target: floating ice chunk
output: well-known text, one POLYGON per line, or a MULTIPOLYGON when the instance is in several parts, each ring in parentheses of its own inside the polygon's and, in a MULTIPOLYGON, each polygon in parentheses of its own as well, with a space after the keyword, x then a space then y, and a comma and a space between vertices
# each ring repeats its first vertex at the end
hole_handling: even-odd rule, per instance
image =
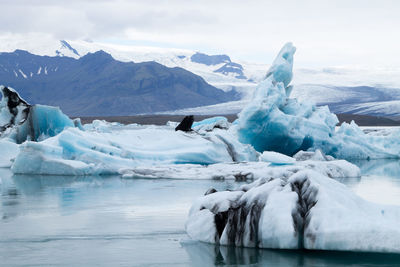
POLYGON ((327 154, 336 158, 353 159, 370 159, 393 158, 400 158, 400 152, 400 130, 394 131, 390 134, 385 136, 377 136, 363 133, 363 131, 353 121, 349 124, 345 122, 341 125, 331 140, 331 142, 328 141, 320 145, 321 149, 327 154))
POLYGON ((361 251, 376 252, 393 252, 400 253, 400 231, 397 226, 400 215, 400 207, 379 205, 365 201, 353 193, 344 185, 313 170, 299 170, 301 171, 283 173, 279 176, 262 178, 250 184, 244 185, 233 191, 216 192, 204 196, 195 201, 190 211, 186 227, 187 233, 194 239, 206 242, 240 246, 270 248, 361 251))
POLYGON ((105 170, 98 168, 100 167, 95 168, 94 164, 87 164, 84 162, 77 160, 66 159, 59 156, 63 153, 61 148, 55 145, 51 142, 26 142, 20 146, 21 151, 16 158, 14 163, 11 169, 13 173, 22 174, 22 173, 29 174, 52 175, 68 175, 75 176, 80 175, 97 174, 105 170))
POLYGON ((328 106, 318 107, 308 102, 299 102, 295 99, 289 98, 291 89, 290 83, 292 76, 293 55, 296 49, 289 43, 284 46, 268 72, 266 79, 259 84, 254 93, 253 100, 238 114, 238 119, 234 124, 237 130, 238 138, 243 143, 250 144, 259 152, 274 151, 292 156, 299 151, 312 151, 321 150, 324 154, 343 159, 363 159, 400 158, 400 131, 394 132, 385 136, 367 135, 353 122, 351 124, 343 123, 337 132, 334 128, 338 122, 337 116, 330 112, 328 106))
POLYGON ((260 157, 260 159, 261 161, 270 162, 274 164, 280 165, 289 164, 293 164, 296 160, 293 158, 280 153, 275 152, 271 151, 264 151, 260 157))
MULTIPOLYGON (((272 64, 271 68, 268 71, 266 77, 273 76, 273 81, 278 82, 276 83, 282 82, 286 89, 291 81, 293 76, 292 72, 293 68, 293 56, 296 50, 292 43, 287 43, 281 50, 276 58, 272 64)), ((289 96, 289 93, 286 95, 289 96)))
POLYGON ((83 129, 93 131, 99 132, 110 133, 114 130, 122 127, 123 125, 117 122, 108 122, 104 120, 93 120, 92 123, 83 125, 83 129))
POLYGON ((58 134, 68 127, 75 127, 74 123, 69 117, 62 113, 58 107, 45 106, 41 105, 35 105, 30 108, 28 116, 25 122, 16 129, 16 139, 17 143, 21 143, 27 140, 40 141, 58 134))
POLYGON ((14 173, 27 174, 50 174, 59 175, 58 165, 62 162, 70 169, 64 174, 117 174, 120 169, 161 164, 211 164, 220 162, 245 161, 258 161, 258 155, 251 146, 238 142, 235 135, 226 130, 216 129, 212 132, 204 135, 179 131, 175 132, 173 128, 157 127, 152 126, 146 127, 132 127, 128 125, 111 132, 83 131, 71 127, 66 129, 56 136, 37 143, 27 142, 22 146, 12 168, 14 173), (38 160, 42 160, 40 164, 47 168, 34 168, 30 165, 38 165, 38 160), (79 165, 73 165, 68 161, 79 161, 79 165), (49 173, 44 173, 44 169, 49 173))
POLYGON ((0 102, 0 133, 5 131, 7 128, 11 128, 16 125, 23 123, 26 119, 28 115, 30 106, 25 100, 21 98, 17 92, 13 89, 8 87, 0 86, 0 91, 2 95, 2 98, 0 102))
POLYGON ((337 178, 360 177, 360 171, 358 167, 344 160, 335 160, 327 162, 309 161, 296 162, 292 165, 272 165, 266 162, 250 162, 228 163, 218 163, 209 165, 187 164, 160 165, 150 166, 140 166, 133 168, 125 168, 118 170, 123 178, 163 178, 186 179, 202 179, 225 180, 234 180, 238 181, 255 180, 261 178, 267 178, 278 177, 290 173, 294 173, 306 169, 314 170, 326 176, 333 178, 337 178))
POLYGON ((0 168, 9 167, 11 167, 13 161, 19 152, 19 148, 18 145, 11 141, 6 139, 0 139, 0 168))
POLYGON ((251 144, 258 152, 269 151, 276 151, 290 156, 301 150, 306 150, 329 139, 334 132, 335 126, 338 122, 337 117, 329 112, 327 107, 318 108, 311 103, 299 103, 294 99, 289 99, 290 90, 289 86, 292 76, 293 55, 296 49, 289 43, 284 46, 268 72, 266 79, 259 84, 255 91, 252 102, 238 114, 237 127, 238 137, 241 142, 251 144))
POLYGON ((206 132, 211 131, 215 128, 224 129, 228 129, 229 127, 229 123, 227 118, 225 117, 213 117, 211 118, 205 119, 201 121, 197 122, 194 122, 192 126, 193 130, 202 133, 206 132))
POLYGON ((199 220, 191 220, 187 221, 186 226, 187 228, 192 229, 202 229, 202 231, 193 231, 192 234, 192 238, 196 240, 200 240, 206 242, 213 243, 215 242, 216 232, 217 230, 214 224, 214 222, 215 214, 213 213, 208 209, 204 209, 198 212, 199 216, 199 220))
POLYGON ((262 176, 271 171, 268 163, 262 162, 242 162, 240 163, 219 163, 207 165, 189 164, 145 166, 141 166, 133 168, 120 169, 119 172, 123 178, 162 178, 185 179, 201 179, 224 180, 235 180, 239 181, 252 180, 262 176))
POLYGON ((81 130, 84 130, 84 127, 83 126, 80 118, 76 118, 72 120, 72 121, 74 125, 74 127, 75 127, 81 130))
POLYGON ((328 156, 324 154, 321 150, 317 149, 316 151, 300 151, 296 153, 293 157, 296 161, 314 160, 315 161, 329 161, 334 160, 334 158, 328 155, 328 156))
POLYGON ((41 105, 36 105, 32 106, 22 99, 14 89, 2 86, 0 88, 3 97, 0 103, 0 133, 2 133, 2 137, 6 136, 13 139, 18 143, 21 143, 27 140, 38 141, 42 140, 48 137, 55 136, 67 127, 77 127, 82 128, 79 120, 72 121, 69 117, 62 113, 58 107, 54 107, 41 105))

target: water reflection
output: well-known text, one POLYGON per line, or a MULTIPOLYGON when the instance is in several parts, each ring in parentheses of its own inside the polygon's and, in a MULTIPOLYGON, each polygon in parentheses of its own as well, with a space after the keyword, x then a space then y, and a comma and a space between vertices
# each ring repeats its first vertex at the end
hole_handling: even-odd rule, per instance
MULTIPOLYGON (((7 265, 20 264, 29 260, 38 265, 60 263, 66 265, 76 265, 91 255, 88 265, 117 265, 122 262, 137 266, 152 265, 163 266, 167 265, 198 266, 231 265, 310 266, 367 265, 372 266, 384 263, 389 266, 400 265, 400 256, 394 255, 304 251, 290 251, 225 247, 190 241, 179 242, 188 238, 184 230, 184 224, 192 202, 211 187, 221 190, 238 188, 239 184, 233 181, 181 180, 155 179, 151 180, 137 179, 126 180, 119 177, 80 177, 12 175, 9 169, 0 169, 0 263, 7 265), (64 251, 68 246, 68 254, 64 251), (47 242, 37 242, 43 239, 47 242)), ((399 161, 382 160, 357 162, 364 175, 359 178, 347 178, 340 180, 359 195, 367 199, 383 203, 400 204, 400 166, 399 161)))
POLYGON ((190 241, 186 241, 181 243, 188 254, 194 266, 215 266, 231 265, 238 266, 242 265, 271 266, 340 266, 344 265, 391 266, 398 266, 400 263, 400 255, 392 254, 365 253, 345 252, 308 251, 302 250, 281 250, 263 249, 241 248, 226 246, 217 246, 205 243, 190 241))
POLYGON ((16 188, 7 188, 6 190, 2 190, 1 199, 2 197, 1 206, 1 219, 4 220, 8 220, 18 215, 18 212, 16 212, 16 206, 20 204, 19 197, 19 193, 16 188))
POLYGON ((362 177, 356 178, 342 178, 337 180, 346 185, 354 192, 361 197, 369 201, 382 204, 396 205, 400 205, 400 160, 393 160, 384 159, 380 160, 362 160, 354 161, 352 162, 361 168, 362 177))
POLYGON ((351 162, 359 167, 363 176, 368 175, 375 175, 388 177, 399 178, 400 180, 400 160, 388 159, 379 159, 377 160, 355 160, 351 161, 351 162))
POLYGON ((68 186, 77 181, 83 179, 78 177, 60 176, 43 176, 21 175, 12 175, 12 179, 16 186, 26 195, 34 195, 40 193, 44 189, 48 187, 59 187, 68 186))

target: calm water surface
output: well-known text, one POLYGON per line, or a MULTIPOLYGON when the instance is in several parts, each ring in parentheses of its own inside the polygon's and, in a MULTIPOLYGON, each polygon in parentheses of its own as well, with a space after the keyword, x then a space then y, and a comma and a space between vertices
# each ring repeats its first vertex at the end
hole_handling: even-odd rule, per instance
MULTIPOLYGON (((185 233, 184 224, 192 201, 203 194, 210 186, 220 190, 237 188, 238 183, 231 181, 209 181, 156 179, 152 180, 137 179, 127 180, 116 177, 68 177, 46 176, 13 176, 8 169, 0 169, 0 193, 0 264, 5 266, 20 265, 32 266, 55 265, 108 266, 112 265, 127 266, 202 266, 225 265, 278 266, 336 266, 346 264, 357 266, 373 266, 381 264, 388 266, 400 265, 400 256, 385 254, 287 251, 237 248, 217 246, 191 241, 185 233)), ((356 162, 362 169, 363 177, 356 179, 340 179, 356 193, 366 199, 380 203, 400 205, 400 161, 371 161, 369 162, 356 162)))

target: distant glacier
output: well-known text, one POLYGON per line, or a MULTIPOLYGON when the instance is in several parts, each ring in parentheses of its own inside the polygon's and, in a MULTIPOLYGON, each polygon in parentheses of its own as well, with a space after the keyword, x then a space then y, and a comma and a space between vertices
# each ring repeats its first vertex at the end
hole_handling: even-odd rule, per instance
MULTIPOLYGON (((79 58, 87 54, 102 50, 112 55, 117 60, 125 62, 134 61, 135 63, 153 61, 169 67, 181 67, 200 76, 209 84, 226 92, 234 90, 240 94, 241 102, 235 101, 230 101, 226 104, 200 103, 204 108, 184 110, 179 106, 167 108, 163 107, 158 108, 169 113, 179 113, 192 112, 196 114, 221 114, 236 113, 241 110, 251 97, 257 84, 265 77, 266 64, 246 62, 232 58, 227 55, 209 55, 196 51, 181 49, 136 46, 114 45, 94 42, 45 39, 33 39, 20 40, 16 39, 6 39, 0 40, 0 52, 12 52, 17 48, 39 55, 79 58)), ((294 69, 293 96, 301 100, 313 101, 318 105, 328 105, 333 113, 348 113, 381 116, 400 116, 400 110, 399 105, 400 69, 371 66, 364 67, 328 66, 320 68, 300 67, 294 69)), ((14 75, 25 76, 29 78, 31 74, 17 68, 14 75)), ((153 113, 155 110, 146 110, 138 113, 153 113)), ((69 109, 64 109, 70 115, 69 109)), ((45 72, 45 67, 40 71, 45 72)), ((19 86, 13 85, 20 90, 19 86)), ((79 115, 88 114, 83 112, 79 115)))

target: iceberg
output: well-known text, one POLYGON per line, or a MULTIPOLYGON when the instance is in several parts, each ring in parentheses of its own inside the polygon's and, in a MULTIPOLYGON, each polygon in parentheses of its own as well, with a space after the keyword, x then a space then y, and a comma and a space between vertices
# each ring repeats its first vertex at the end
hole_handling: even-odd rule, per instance
POLYGON ((296 159, 292 157, 287 156, 283 154, 271 151, 265 151, 261 154, 260 159, 260 160, 266 162, 270 162, 274 164, 280 165, 291 164, 295 163, 296 159))
POLYGON ((335 128, 338 122, 336 115, 330 112, 327 106, 318 107, 310 102, 300 102, 289 97, 293 87, 290 84, 292 78, 293 56, 296 50, 292 43, 287 43, 281 50, 267 73, 265 80, 260 83, 256 89, 252 100, 238 115, 236 123, 238 139, 243 143, 250 144, 259 152, 273 151, 292 156, 301 150, 305 151, 309 150, 314 151, 319 149, 326 154, 336 158, 351 159, 399 158, 400 153, 399 130, 388 136, 375 136, 365 134, 353 121, 350 125, 344 122, 336 132, 335 128))
POLYGON ((196 200, 190 210, 188 219, 186 223, 186 231, 192 239, 215 244, 265 248, 294 249, 358 251, 400 253, 398 220, 400 213, 400 207, 374 204, 359 197, 349 190, 346 186, 316 170, 304 169, 293 172, 283 169, 280 174, 276 172, 274 176, 266 175, 250 184, 241 185, 237 190, 216 192, 216 190, 208 190, 205 195, 196 200))
POLYGON ((177 164, 192 164, 207 165, 222 162, 232 162, 257 161, 259 155, 251 146, 240 143, 234 134, 227 130, 217 129, 204 135, 191 132, 175 131, 172 125, 163 127, 131 125, 125 126, 109 126, 120 128, 116 130, 106 131, 104 124, 100 133, 97 127, 89 127, 85 125, 85 131, 72 127, 65 129, 57 135, 40 142, 34 142, 28 141, 20 145, 20 151, 17 156, 12 167, 12 172, 20 174, 76 175, 119 174, 119 169, 137 168, 141 166, 147 166, 177 164))
POLYGON ((28 116, 29 110, 31 106, 23 99, 19 95, 14 89, 2 86, 0 86, 0 91, 2 95, 2 98, 0 102, 0 133, 6 131, 8 128, 12 128, 13 126, 22 124, 26 120, 28 116))
POLYGON ((0 168, 8 168, 12 166, 13 162, 13 161, 18 154, 19 152, 19 148, 17 144, 11 140, 9 140, 5 138, 6 139, 0 139, 0 152, 1 150, 0 157, 0 168))
POLYGON ((60 109, 56 107, 40 105, 35 105, 30 107, 29 113, 24 123, 17 127, 15 132, 16 138, 17 143, 21 143, 27 140, 36 141, 40 141, 58 134, 68 127, 75 127, 75 123, 69 117, 62 113, 60 109))
POLYGON ((332 178, 339 178, 360 177, 360 170, 357 166, 344 160, 330 160, 332 161, 309 159, 311 160, 297 161, 294 158, 288 165, 286 156, 282 155, 270 163, 262 161, 254 162, 220 163, 207 165, 189 164, 180 165, 175 164, 169 165, 141 166, 133 168, 120 169, 119 171, 123 178, 162 178, 185 179, 200 179, 223 180, 250 181, 256 180, 265 177, 271 177, 280 176, 286 173, 295 173, 304 170, 313 170, 332 178), (278 163, 280 159, 284 159, 282 163, 278 163))
POLYGON ((74 121, 64 114, 61 111, 58 107, 39 105, 30 105, 23 99, 19 95, 14 89, 8 87, 0 86, 0 90, 2 94, 2 98, 0 104, 0 131, 1 137, 5 137, 13 139, 16 143, 20 144, 27 140, 35 141, 39 141, 58 134, 68 127, 82 127, 79 120, 74 121))
POLYGON ((230 125, 227 118, 226 117, 218 116, 219 117, 214 117, 206 119, 203 120, 198 122, 194 122, 192 126, 193 130, 198 131, 196 132, 202 133, 209 132, 216 128, 223 129, 227 129, 231 126, 230 125))

